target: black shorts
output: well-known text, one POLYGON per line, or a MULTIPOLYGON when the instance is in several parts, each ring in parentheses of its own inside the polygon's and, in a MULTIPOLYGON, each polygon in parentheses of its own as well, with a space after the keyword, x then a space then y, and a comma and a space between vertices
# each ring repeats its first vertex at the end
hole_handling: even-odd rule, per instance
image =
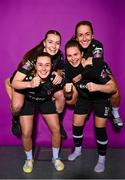
POLYGON ((57 113, 56 108, 54 101, 53 102, 50 98, 50 100, 46 100, 48 101, 42 103, 38 103, 30 101, 25 100, 24 105, 20 114, 21 116, 26 115, 33 115, 37 112, 39 112, 43 114, 53 114, 57 113))
POLYGON ((97 116, 103 118, 107 118, 109 113, 110 107, 110 105, 109 100, 105 99, 90 100, 81 98, 78 98, 77 102, 75 106, 74 113, 77 114, 88 114, 92 111, 94 112, 95 116, 97 116))

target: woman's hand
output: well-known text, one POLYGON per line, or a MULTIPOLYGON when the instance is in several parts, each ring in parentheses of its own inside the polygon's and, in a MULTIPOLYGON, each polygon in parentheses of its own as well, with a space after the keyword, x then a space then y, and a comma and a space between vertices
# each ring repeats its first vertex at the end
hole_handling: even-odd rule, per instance
POLYGON ((81 62, 81 63, 84 68, 88 65, 92 65, 92 57, 90 57, 86 59, 83 58, 81 62))
POLYGON ((54 77, 53 83, 54 85, 61 84, 62 80, 62 77, 56 72, 52 73, 55 75, 55 79, 54 77))
POLYGON ((41 81, 41 78, 39 76, 35 76, 32 80, 31 83, 31 87, 34 88, 39 86, 41 81))
POLYGON ((99 85, 92 82, 90 82, 86 84, 86 88, 91 92, 99 91, 100 89, 99 90, 99 85))
POLYGON ((76 83, 82 79, 82 75, 80 74, 78 75, 71 80, 75 83, 76 83))
POLYGON ((65 86, 65 91, 66 93, 70 93, 72 91, 73 83, 66 83, 65 86))

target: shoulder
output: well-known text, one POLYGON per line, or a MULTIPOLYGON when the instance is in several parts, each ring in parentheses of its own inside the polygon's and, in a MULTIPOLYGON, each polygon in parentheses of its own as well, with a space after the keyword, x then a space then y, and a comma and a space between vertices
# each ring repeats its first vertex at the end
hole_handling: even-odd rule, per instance
POLYGON ((92 40, 92 44, 94 47, 98 47, 99 49, 99 47, 103 49, 103 45, 102 42, 99 41, 95 39, 92 40))
POLYGON ((100 67, 101 68, 107 65, 107 63, 103 61, 99 60, 97 59, 99 58, 94 58, 93 61, 93 66, 97 68, 98 67, 99 68, 100 67))
POLYGON ((96 58, 103 58, 103 45, 100 41, 93 39, 91 45, 93 50, 92 51, 93 57, 96 58))
POLYGON ((96 69, 100 71, 101 70, 105 70, 108 74, 112 74, 111 70, 108 64, 104 61, 98 61, 97 59, 93 61, 93 64, 95 68, 96 69))

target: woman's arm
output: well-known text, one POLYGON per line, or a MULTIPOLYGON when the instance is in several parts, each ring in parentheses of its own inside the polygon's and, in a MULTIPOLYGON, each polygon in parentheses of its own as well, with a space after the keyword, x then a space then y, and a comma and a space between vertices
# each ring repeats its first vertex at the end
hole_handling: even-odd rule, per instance
POLYGON ((10 101, 12 98, 12 88, 10 82, 10 78, 7 78, 5 81, 5 87, 8 97, 9 95, 10 101))
POLYGON ((87 85, 86 86, 89 91, 92 92, 98 91, 106 93, 115 93, 117 91, 117 87, 115 81, 112 79, 110 79, 107 83, 102 85, 103 84, 96 84, 92 82, 87 83, 87 85))
POLYGON ((17 72, 14 77, 12 83, 12 87, 16 89, 22 89, 31 88, 38 87, 40 84, 41 79, 40 78, 38 75, 33 78, 32 81, 24 81, 24 79, 26 76, 26 75, 18 71, 17 72))
POLYGON ((16 89, 23 89, 31 87, 30 82, 28 81, 23 81, 26 76, 25 74, 18 71, 17 71, 12 81, 12 87, 16 89))

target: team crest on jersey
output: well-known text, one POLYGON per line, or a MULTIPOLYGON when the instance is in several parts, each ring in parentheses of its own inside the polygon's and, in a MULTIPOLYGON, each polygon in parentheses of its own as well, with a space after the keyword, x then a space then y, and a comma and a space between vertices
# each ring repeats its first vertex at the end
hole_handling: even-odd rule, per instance
POLYGON ((93 50, 93 57, 96 58, 101 58, 103 54, 102 49, 103 48, 97 47, 93 50))
POLYGON ((107 77, 107 72, 103 69, 101 72, 101 76, 103 79, 107 77))
POLYGON ((47 90, 47 94, 50 95, 51 95, 53 91, 52 87, 51 89, 47 90))

